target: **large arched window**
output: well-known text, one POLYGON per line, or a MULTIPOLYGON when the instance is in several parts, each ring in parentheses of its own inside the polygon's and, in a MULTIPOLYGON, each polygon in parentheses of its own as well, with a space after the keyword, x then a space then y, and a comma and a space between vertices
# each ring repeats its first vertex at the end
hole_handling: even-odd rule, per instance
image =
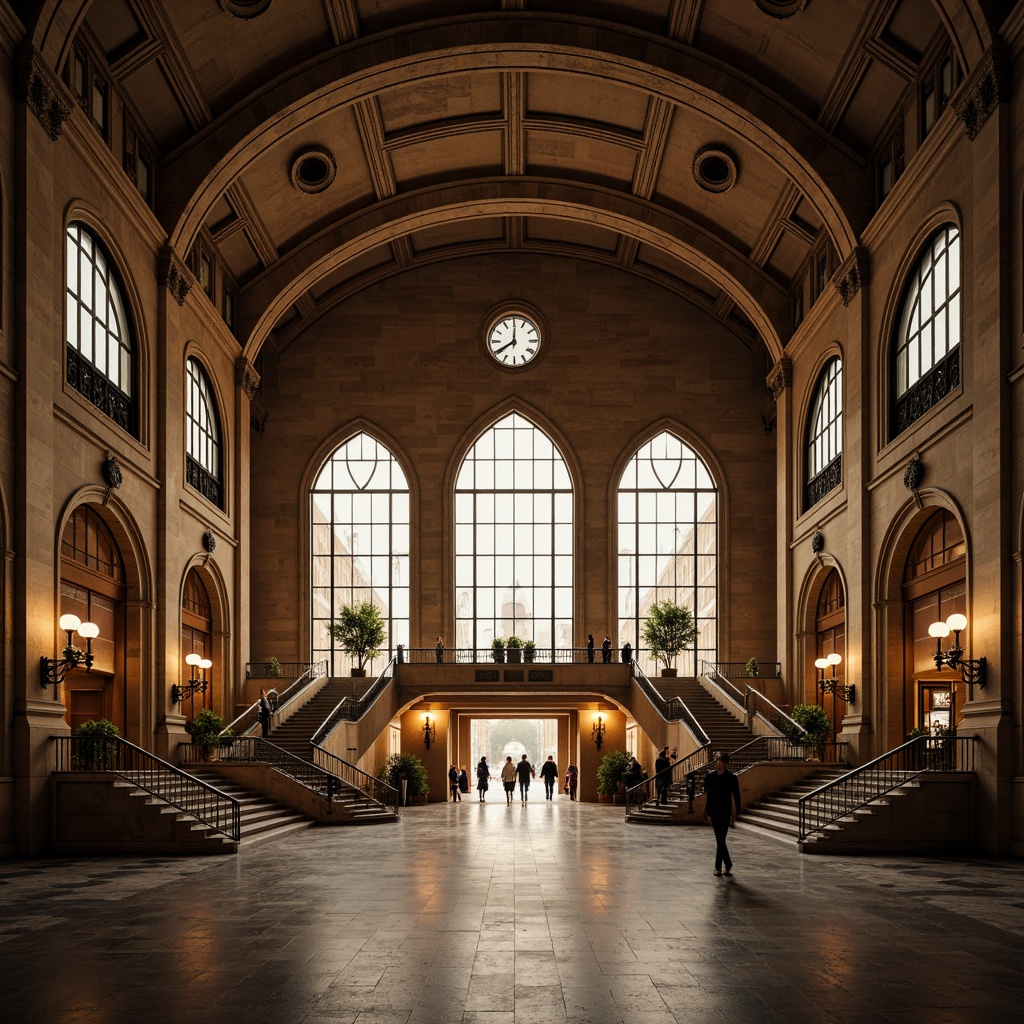
POLYGON ((202 365, 193 356, 187 359, 187 433, 186 476, 187 483, 218 507, 223 507, 223 496, 219 415, 211 386, 202 365))
POLYGON ((834 356, 826 365, 820 375, 808 424, 806 451, 806 475, 804 511, 810 508, 841 483, 843 442, 842 361, 834 356))
POLYGON ((66 336, 66 379, 71 386, 127 432, 137 433, 133 328, 121 284, 112 262, 99 240, 87 226, 79 222, 71 222, 67 227, 66 336))
MULTIPOLYGON (((213 629, 211 605, 207 590, 198 572, 193 568, 187 572, 182 599, 180 650, 180 684, 187 684, 194 670, 186 661, 187 655, 195 653, 204 658, 213 659, 212 637, 213 629)), ((208 686, 202 693, 189 695, 189 717, 194 718, 197 708, 213 708, 220 703, 219 698, 215 700, 212 686, 208 686)))
POLYGON ((343 606, 370 600, 381 612, 386 624, 385 657, 400 644, 409 645, 409 561, 410 505, 407 478, 388 448, 366 433, 359 433, 338 447, 327 460, 314 481, 310 497, 311 577, 311 647, 313 660, 329 660, 329 675, 347 675, 353 660, 339 650, 327 630, 343 606))
POLYGON ((948 223, 932 235, 911 274, 902 300, 893 347, 893 369, 894 402, 892 437, 898 435, 960 383, 959 353, 961 321, 960 304, 961 282, 961 251, 959 229, 948 223))
MULTIPOLYGON (((665 430, 639 448, 624 470, 618 488, 618 593, 619 643, 629 641, 637 651, 642 648, 641 631, 650 606, 667 599, 690 609, 700 630, 696 651, 681 654, 678 665, 679 675, 695 675, 701 659, 717 660, 717 591, 718 515, 717 488, 704 462, 686 443, 672 433, 665 430)), ((637 659, 645 671, 655 668, 645 651, 637 659)))
POLYGON ((533 642, 540 651, 573 647, 573 486, 564 458, 549 437, 523 416, 512 412, 484 432, 476 441, 461 464, 455 487, 455 595, 456 647, 489 650, 494 638, 514 635, 533 642))

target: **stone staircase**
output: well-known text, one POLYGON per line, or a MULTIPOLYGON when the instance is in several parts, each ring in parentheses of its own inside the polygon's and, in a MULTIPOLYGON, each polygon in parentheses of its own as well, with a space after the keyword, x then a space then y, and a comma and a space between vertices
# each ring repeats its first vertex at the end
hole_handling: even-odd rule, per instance
POLYGON ((730 753, 754 739, 754 734, 741 722, 696 678, 667 679, 659 677, 654 684, 666 698, 677 696, 682 699, 710 739, 712 751, 725 751, 730 753))
POLYGON ((367 682, 365 680, 334 679, 330 681, 302 707, 294 712, 284 723, 272 729, 268 740, 306 761, 310 759, 310 739, 338 703, 345 697, 358 697, 365 686, 356 686, 367 682))
POLYGON ((740 829, 789 843, 796 843, 799 836, 799 800, 803 796, 849 772, 849 765, 827 765, 805 777, 801 782, 780 790, 744 808, 736 827, 740 829))
POLYGON ((195 765, 189 768, 190 774, 237 800, 240 806, 240 848, 246 849, 265 841, 278 838, 296 831, 312 827, 314 821, 297 811, 263 796, 234 782, 231 778, 218 772, 215 766, 195 765))

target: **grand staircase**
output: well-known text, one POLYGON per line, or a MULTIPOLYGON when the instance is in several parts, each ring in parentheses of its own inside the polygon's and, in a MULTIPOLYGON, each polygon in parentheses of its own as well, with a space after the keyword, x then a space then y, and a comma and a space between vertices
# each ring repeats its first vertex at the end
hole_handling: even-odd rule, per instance
POLYGON ((269 737, 270 741, 304 760, 310 760, 310 739, 338 703, 345 697, 358 697, 359 691, 352 686, 366 681, 341 679, 330 681, 301 708, 297 710, 283 723, 272 730, 269 737))
POLYGON ((240 806, 240 849, 247 849, 258 843, 277 838, 312 826, 315 822, 301 813, 239 785, 226 775, 218 772, 215 766, 196 765, 190 767, 189 773, 237 800, 240 806))
POLYGON ((754 739, 754 734, 719 702, 702 684, 698 678, 672 678, 659 677, 655 684, 665 698, 677 696, 685 703, 710 740, 712 751, 732 752, 754 739))
POLYGON ((851 771, 848 765, 824 766, 798 783, 778 791, 744 808, 736 827, 740 829, 792 844, 797 842, 799 835, 799 801, 801 797, 851 771))

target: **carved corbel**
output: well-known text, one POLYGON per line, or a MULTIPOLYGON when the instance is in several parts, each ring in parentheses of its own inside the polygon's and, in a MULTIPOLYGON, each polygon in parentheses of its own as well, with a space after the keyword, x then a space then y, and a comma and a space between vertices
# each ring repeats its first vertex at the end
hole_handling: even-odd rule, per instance
POLYGON ((63 125, 72 112, 73 104, 65 97, 65 87, 34 48, 26 46, 19 51, 17 62, 17 100, 27 104, 43 126, 51 140, 55 141, 60 137, 63 125))
POLYGON ((844 306, 848 306, 861 287, 868 283, 869 270, 868 253, 866 249, 859 247, 855 247, 842 263, 834 275, 833 280, 844 306))
POLYGON ((165 286, 179 306, 183 305, 193 283, 193 276, 185 265, 170 248, 165 248, 160 252, 158 271, 158 280, 160 285, 165 286))
POLYGON ((236 386, 240 387, 251 401, 255 398, 260 384, 260 377, 251 362, 244 357, 239 357, 235 364, 235 380, 236 386))
POLYGON ((957 116, 964 124, 968 138, 973 141, 986 121, 996 109, 1001 99, 1008 97, 1006 62, 1004 57, 990 49, 975 68, 962 88, 962 94, 955 106, 957 116))
POLYGON ((773 367, 766 380, 767 386, 772 395, 773 399, 777 402, 786 388, 792 386, 793 373, 791 360, 787 358, 782 358, 773 367))

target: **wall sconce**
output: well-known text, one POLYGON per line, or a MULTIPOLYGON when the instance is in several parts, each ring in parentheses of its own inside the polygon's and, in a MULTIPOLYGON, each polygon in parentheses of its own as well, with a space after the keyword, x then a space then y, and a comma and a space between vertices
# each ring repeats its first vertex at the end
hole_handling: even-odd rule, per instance
POLYGON ((83 664, 87 672, 91 670, 94 658, 91 648, 92 640, 99 636, 99 628, 95 623, 83 622, 74 614, 66 613, 59 618, 59 627, 67 633, 67 642, 60 659, 41 658, 40 673, 41 686, 45 688, 50 685, 58 686, 63 682, 68 672, 83 664), (77 631, 86 641, 86 652, 82 651, 72 643, 72 633, 77 631))
POLYGON ((592 727, 592 736, 598 750, 601 748, 606 727, 600 714, 592 727))
POLYGON ((171 697, 173 703, 180 704, 188 697, 192 696, 196 693, 205 693, 208 684, 205 675, 206 671, 212 667, 212 661, 202 657, 194 652, 186 656, 186 664, 190 666, 193 674, 186 684, 172 684, 171 697), (197 678, 195 674, 196 667, 202 672, 202 676, 197 678))
POLYGON ((961 631, 965 629, 968 621, 965 615, 955 612, 944 622, 938 621, 931 624, 928 629, 929 635, 936 638, 936 651, 934 658, 936 668, 940 669, 945 665, 958 672, 965 683, 985 688, 986 682, 986 661, 984 657, 975 660, 962 658, 963 652, 959 639, 961 631), (954 635, 953 645, 944 653, 941 648, 941 641, 951 633, 954 635))
POLYGON ((818 682, 818 687, 822 694, 833 694, 834 701, 836 697, 849 705, 855 703, 855 684, 839 684, 836 679, 836 666, 842 662, 842 656, 835 652, 831 652, 826 658, 817 658, 814 664, 821 672, 821 677, 818 682), (826 680, 825 669, 831 666, 831 677, 826 680))
POLYGON ((436 738, 436 727, 431 722, 429 715, 426 715, 422 729, 425 748, 429 750, 431 743, 436 738))

